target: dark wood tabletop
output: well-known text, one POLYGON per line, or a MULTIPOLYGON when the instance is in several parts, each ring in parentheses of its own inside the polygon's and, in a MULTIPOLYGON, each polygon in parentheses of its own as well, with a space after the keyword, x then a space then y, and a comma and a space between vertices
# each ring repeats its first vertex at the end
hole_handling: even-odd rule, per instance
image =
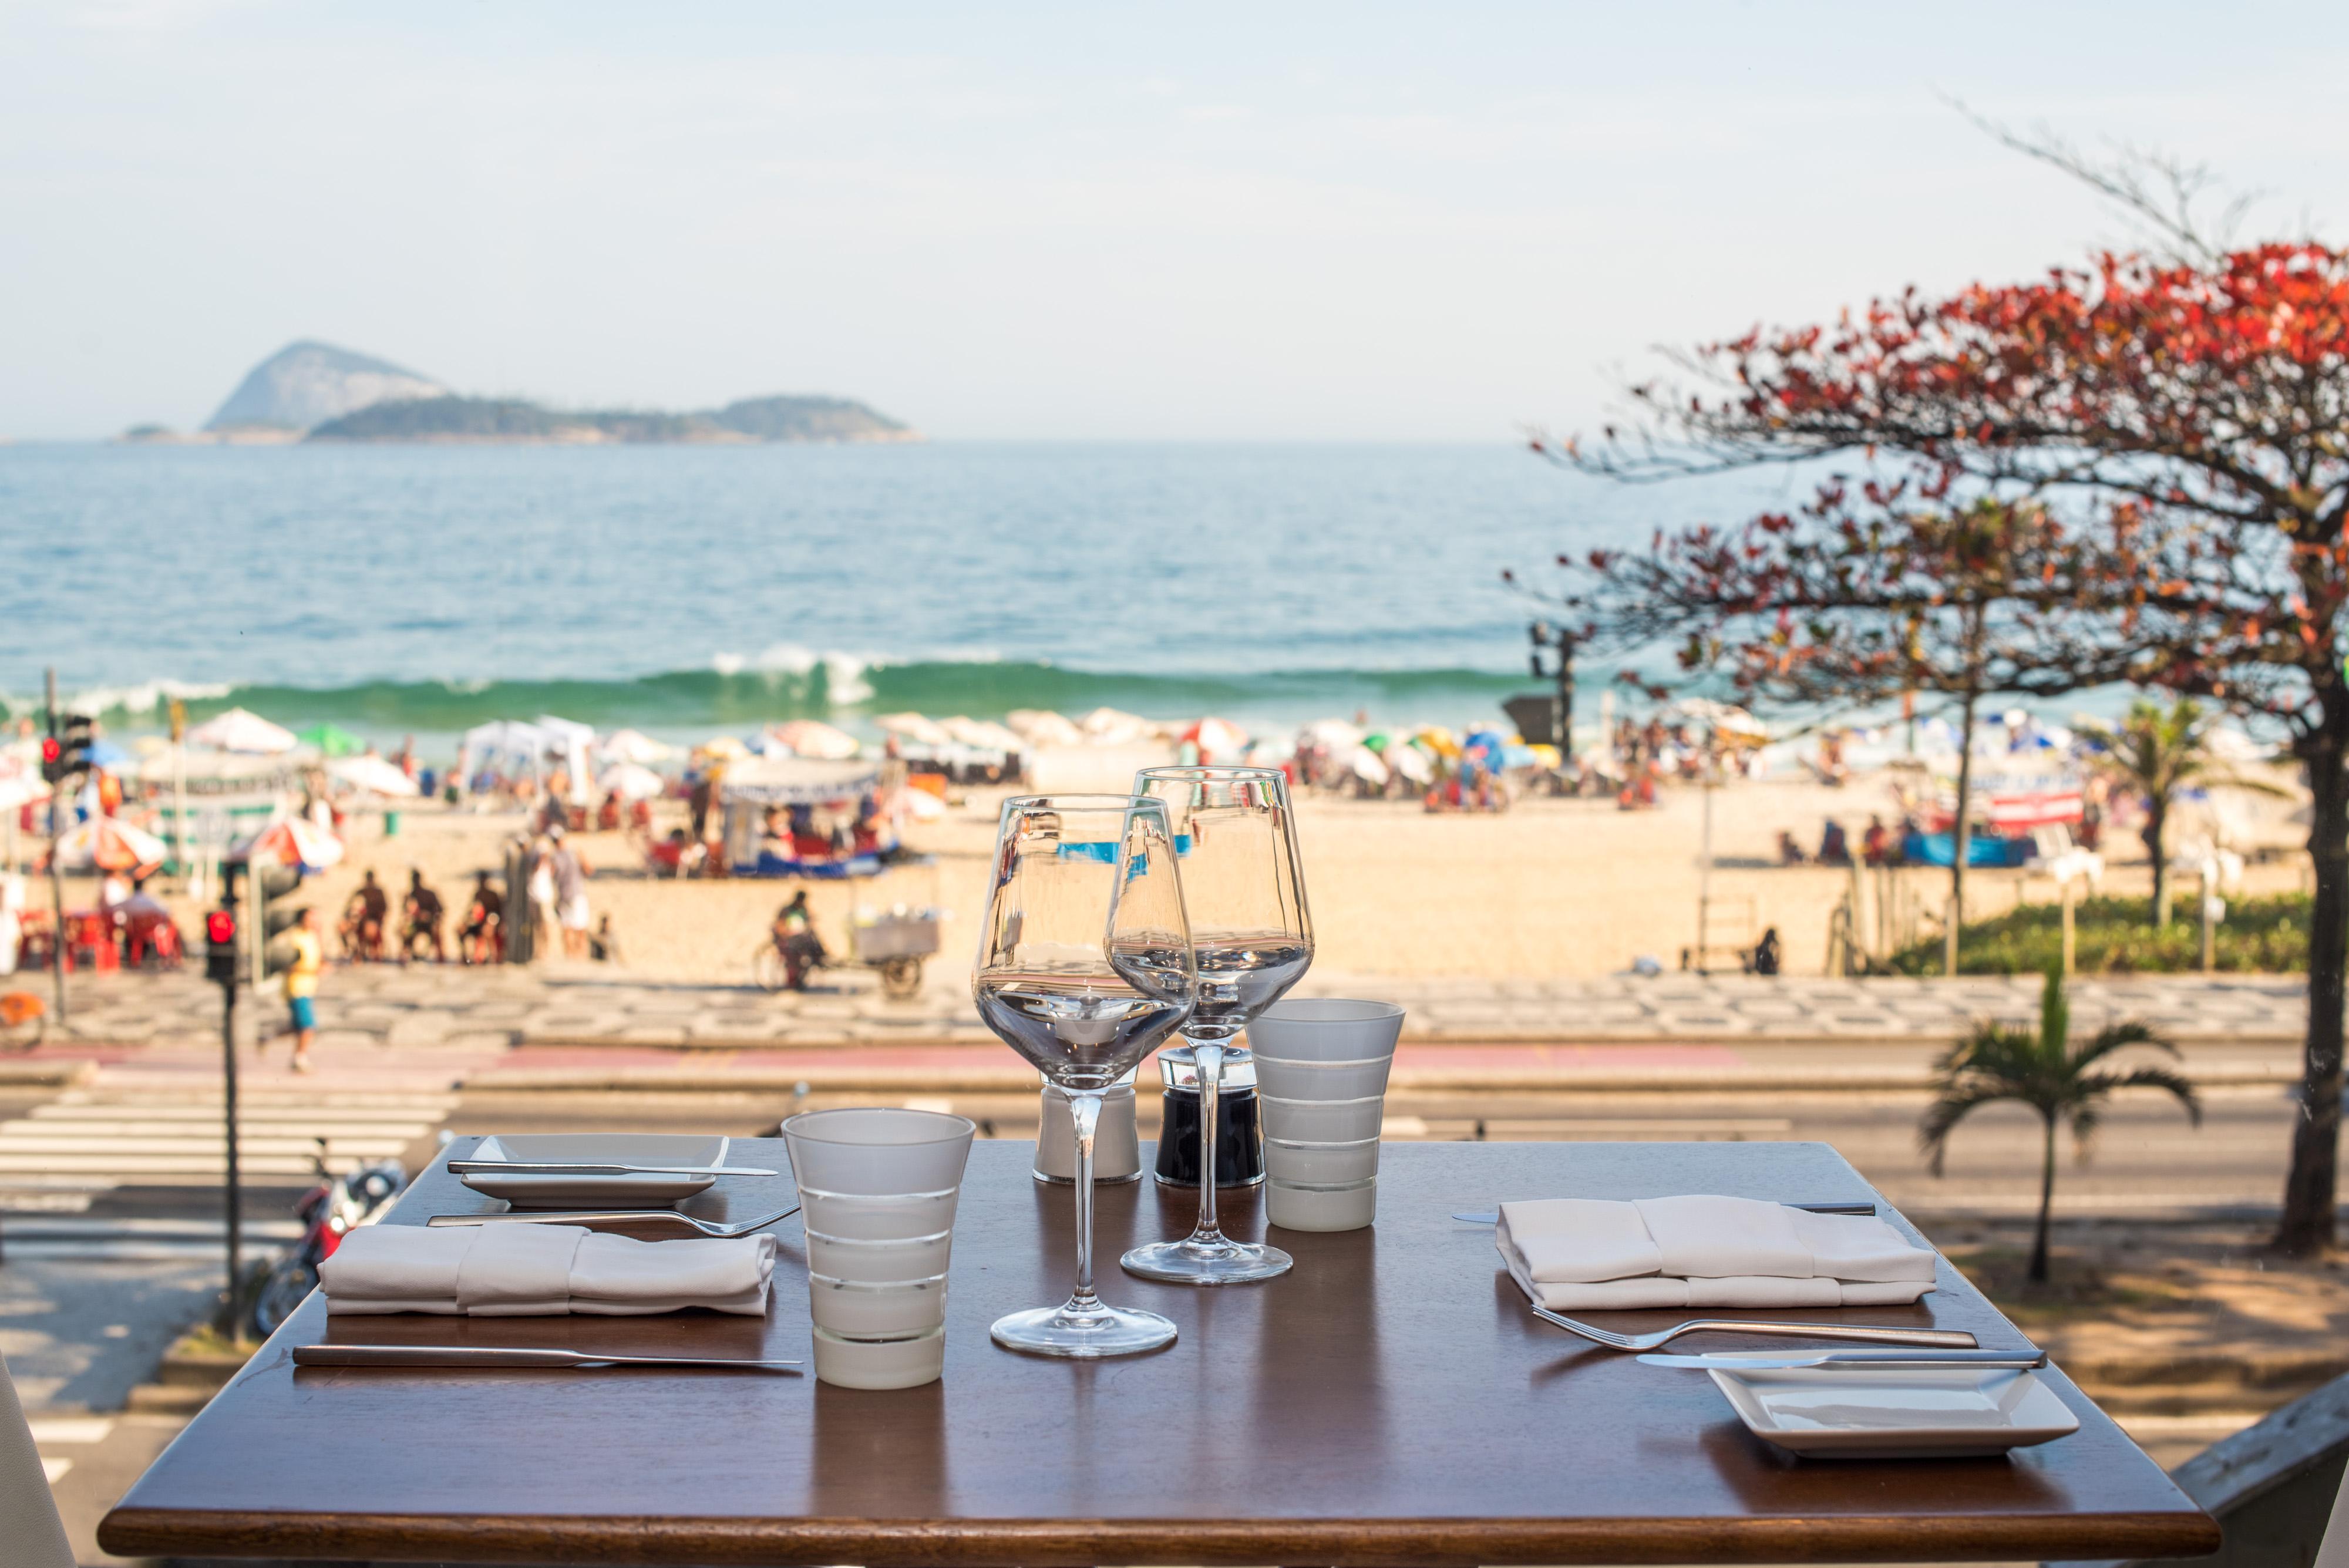
MULTIPOLYGON (((1071 1269, 1071 1192, 1031 1181, 1030 1144, 977 1144, 957 1220, 944 1380, 916 1391, 858 1393, 786 1375, 645 1370, 481 1372, 294 1369, 291 1347, 324 1340, 476 1344, 807 1357, 809 1333, 800 1222, 782 1223, 773 1308, 764 1320, 698 1313, 647 1318, 328 1317, 315 1294, 130 1490, 98 1533, 116 1554, 483 1563, 1067 1564, 1427 1564, 2103 1558, 2209 1553, 2219 1529, 2059 1371, 2045 1376, 2082 1421, 2078 1433, 2002 1459, 1798 1462, 1747 1434, 1709 1378, 1586 1346, 1533 1317, 1498 1265, 1489 1230, 1447 1218, 1509 1198, 1718 1192, 1802 1201, 1875 1196, 1835 1150, 1820 1144, 1402 1144, 1386 1148, 1377 1226, 1340 1235, 1276 1232, 1298 1266, 1273 1282, 1206 1291, 1138 1282, 1114 1267, 1122 1249, 1188 1229, 1195 1200, 1150 1182, 1102 1189, 1098 1241, 1107 1296, 1172 1316, 1182 1336, 1156 1355, 1084 1365, 1015 1355, 988 1339, 995 1316, 1064 1297, 1071 1269)), ((1965 1327, 1996 1348, 2025 1338, 1944 1262, 1938 1289, 1915 1308, 1850 1309, 1855 1320, 1965 1327)), ((387 1221, 494 1207, 435 1165, 387 1221)), ((740 1177, 693 1202, 717 1218, 763 1212, 780 1182, 740 1177)), ((1254 1197, 1227 1194, 1226 1224, 1244 1236, 1263 1233, 1254 1197)), ((783 1168, 781 1140, 739 1140, 739 1162, 783 1168)), ((1606 1320, 1627 1328, 1660 1327, 1687 1314, 1617 1313, 1606 1320)), ((1692 1337, 1675 1349, 1755 1345, 1692 1337)))

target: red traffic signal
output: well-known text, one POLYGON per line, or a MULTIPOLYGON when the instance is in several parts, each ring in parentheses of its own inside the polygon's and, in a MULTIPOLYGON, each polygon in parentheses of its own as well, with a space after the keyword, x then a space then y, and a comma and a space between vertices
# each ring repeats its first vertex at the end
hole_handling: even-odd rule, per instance
POLYGON ((208 913, 205 921, 205 932, 208 944, 213 947, 227 947, 233 943, 236 932, 235 917, 229 911, 217 909, 208 913))
POLYGON ((62 744, 56 737, 45 737, 41 744, 41 752, 42 761, 47 764, 53 764, 59 761, 62 755, 62 744))

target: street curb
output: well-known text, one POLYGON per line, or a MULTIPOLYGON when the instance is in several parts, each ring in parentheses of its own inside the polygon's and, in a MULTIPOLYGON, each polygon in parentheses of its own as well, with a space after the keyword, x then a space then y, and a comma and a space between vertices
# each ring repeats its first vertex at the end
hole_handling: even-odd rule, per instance
POLYGON ((67 1086, 88 1081, 99 1069, 95 1059, 85 1057, 68 1057, 29 1061, 0 1059, 0 1085, 67 1086))

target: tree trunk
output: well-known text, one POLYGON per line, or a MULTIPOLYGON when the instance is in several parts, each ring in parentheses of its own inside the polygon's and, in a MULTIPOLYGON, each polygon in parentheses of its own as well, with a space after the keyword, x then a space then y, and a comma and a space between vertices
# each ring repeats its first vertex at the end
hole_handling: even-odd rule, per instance
POLYGON ((2152 874, 2151 919, 2158 931, 2168 924, 2170 915, 2168 874, 2164 843, 2168 801, 2158 794, 2148 794, 2147 823, 2139 835, 2148 853, 2152 874))
POLYGON ((2310 932, 2307 1025, 2300 1107, 2275 1247, 2297 1258, 2319 1255, 2333 1247, 2336 1228, 2336 1189, 2344 1079, 2344 969, 2349 969, 2349 775, 2344 775, 2344 753, 2349 753, 2349 689, 2335 683, 2322 692, 2325 711, 2322 728, 2297 748, 2307 766, 2312 794, 2310 843, 2314 881, 2310 932))
POLYGON ((1970 810, 1971 742, 1978 693, 1971 688, 1965 692, 1961 705, 1961 752, 1956 800, 1951 900, 1948 929, 1945 934, 1945 973, 1953 977, 1958 971, 1959 929, 1962 922, 1964 877, 1971 847, 1970 810))
POLYGON ((2044 1122, 2042 1185, 2033 1247, 2028 1268, 2028 1279, 2034 1283, 2045 1283, 2049 1277, 2049 1237, 2052 1210, 2052 1197, 2056 1169, 2056 1120, 2053 1115, 2043 1113, 2044 1122))

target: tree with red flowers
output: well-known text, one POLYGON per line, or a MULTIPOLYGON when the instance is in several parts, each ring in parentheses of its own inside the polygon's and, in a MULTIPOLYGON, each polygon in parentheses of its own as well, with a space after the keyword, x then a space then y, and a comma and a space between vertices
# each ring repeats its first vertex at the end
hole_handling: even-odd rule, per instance
MULTIPOLYGON (((2217 701, 2282 727, 2308 774, 2314 885, 2302 1105, 2277 1244, 2302 1256, 2333 1244, 2343 1083, 2344 967, 2349 967, 2349 252, 2303 241, 2218 250, 2179 225, 2171 254, 2109 254, 2023 285, 1975 285, 1941 298, 1909 292, 1823 325, 1753 332, 1675 357, 1688 381, 1631 389, 1646 418, 1597 444, 1536 442, 1550 455, 1586 471, 1633 481, 1762 463, 1858 458, 1881 491, 1903 481, 1924 493, 2033 497, 2095 545, 2100 566, 2062 618, 2069 637, 2100 628, 2106 666, 2123 678, 2217 701)), ((1594 602, 1616 592, 1619 618, 1660 553, 1604 564, 1594 602)), ((1767 648, 1751 641, 1733 649, 1733 663, 1767 648)))
POLYGON ((1919 691, 1952 697, 1959 707, 1959 759, 1946 953, 1953 973, 1971 844, 1971 737, 1979 701, 1994 693, 2048 698, 2134 677, 2142 652, 2112 636, 2105 608, 2138 566, 2131 535, 2067 528, 2037 502, 1982 495, 1958 506, 1944 493, 1913 494, 1909 484, 1853 488, 1830 481, 1799 511, 1765 514, 1733 530, 1702 525, 1656 535, 1644 550, 1559 558, 1578 582, 1570 607, 1586 616, 1581 631, 1604 645, 1675 647, 1683 672, 1727 677, 1741 698, 1811 705, 1864 703, 1919 691))

